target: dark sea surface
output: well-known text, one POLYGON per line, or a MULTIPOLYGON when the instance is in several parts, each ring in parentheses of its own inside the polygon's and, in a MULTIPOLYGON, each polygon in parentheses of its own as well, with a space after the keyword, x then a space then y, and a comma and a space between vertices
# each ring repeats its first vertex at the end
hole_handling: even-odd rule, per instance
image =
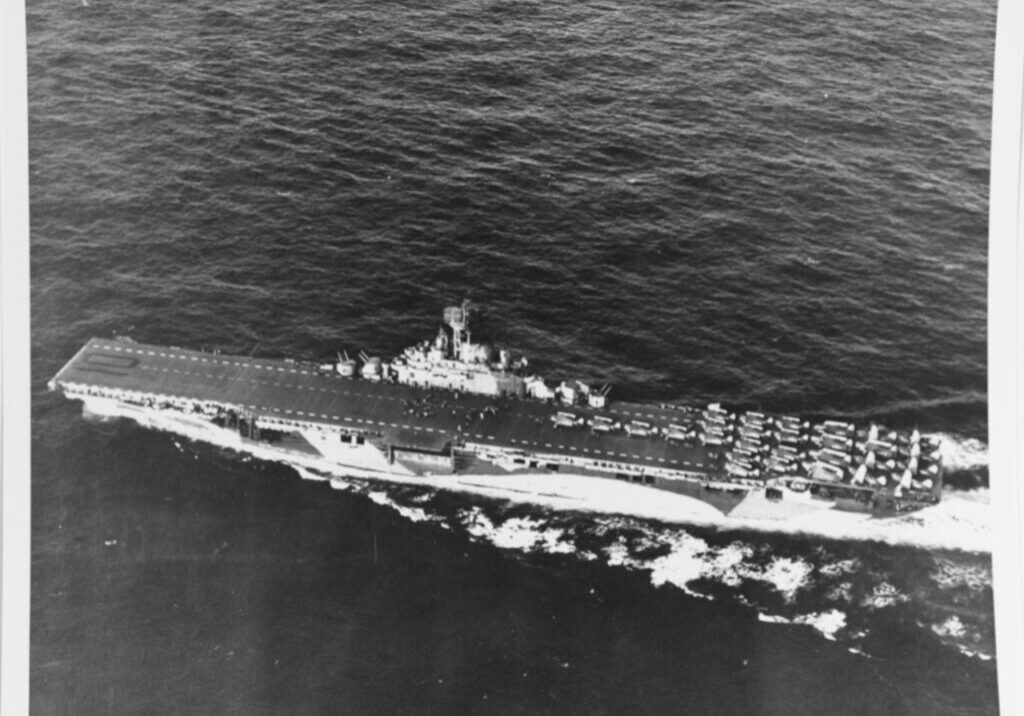
POLYGON ((887 423, 944 435, 956 455, 948 504, 970 506, 986 501, 986 244, 994 2, 681 2, 224 2, 160 3, 149 0, 31 0, 28 4, 32 256, 33 426, 32 707, 37 714, 507 714, 996 714, 990 557, 969 552, 702 529, 635 518, 573 514, 442 492, 353 481, 346 492, 301 479, 295 470, 124 422, 83 421, 80 405, 46 391, 46 382, 89 337, 128 334, 141 341, 273 356, 323 357, 343 348, 389 355, 435 332, 441 308, 467 296, 486 309, 491 336, 525 353, 544 375, 613 382, 617 396, 643 400, 723 403, 887 423))

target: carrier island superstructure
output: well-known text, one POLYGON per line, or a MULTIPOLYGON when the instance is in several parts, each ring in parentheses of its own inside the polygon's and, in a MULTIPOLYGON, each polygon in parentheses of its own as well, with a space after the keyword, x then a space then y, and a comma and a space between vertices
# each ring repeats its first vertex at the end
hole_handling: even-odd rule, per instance
POLYGON ((716 403, 700 406, 636 403, 609 399, 609 389, 566 380, 554 386, 531 372, 527 360, 473 339, 469 303, 445 309, 438 334, 388 361, 362 353, 327 363, 247 357, 143 344, 126 339, 90 339, 48 384, 70 397, 129 416, 159 416, 164 423, 231 437, 289 459, 325 462, 334 468, 381 479, 472 475, 514 484, 515 476, 559 473, 623 481, 698 498, 729 514, 746 502, 757 501, 760 516, 781 517, 801 512, 793 508, 858 510, 884 516, 938 503, 942 484, 941 448, 936 440, 914 431, 893 431, 874 424, 858 426, 842 420, 809 421, 800 417, 726 408, 716 403))

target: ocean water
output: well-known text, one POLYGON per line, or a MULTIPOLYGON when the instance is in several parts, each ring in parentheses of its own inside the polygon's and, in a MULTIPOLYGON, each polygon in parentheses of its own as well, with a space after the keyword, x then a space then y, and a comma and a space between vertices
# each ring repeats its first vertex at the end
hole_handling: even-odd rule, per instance
POLYGON ((299 477, 297 471, 126 423, 83 421, 79 405, 47 392, 44 384, 88 337, 126 334, 143 341, 276 356, 321 357, 343 349, 389 355, 434 332, 442 307, 467 296, 486 309, 489 334, 525 353, 543 374, 611 382, 617 395, 639 400, 726 403, 885 423, 944 435, 957 456, 946 503, 965 522, 986 504, 986 224, 994 2, 655 2, 584 1, 271 3, 261 0, 180 5, 140 0, 32 1, 28 14, 33 378, 32 706, 35 713, 400 713, 989 714, 997 712, 989 555, 984 553, 715 530, 628 517, 605 517, 353 480, 344 492, 299 477))

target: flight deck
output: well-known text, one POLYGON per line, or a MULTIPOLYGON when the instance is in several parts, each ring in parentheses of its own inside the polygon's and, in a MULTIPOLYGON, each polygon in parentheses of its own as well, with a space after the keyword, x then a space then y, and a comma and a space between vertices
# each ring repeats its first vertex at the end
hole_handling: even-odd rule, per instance
MULTIPOLYGON (((534 453, 619 462, 637 466, 702 473, 713 468, 714 454, 703 446, 682 444, 657 436, 640 437, 617 433, 595 433, 585 425, 558 427, 552 419, 559 407, 533 399, 507 396, 487 396, 349 377, 321 370, 315 365, 287 360, 248 357, 141 344, 120 340, 91 339, 54 378, 53 385, 81 385, 85 390, 158 406, 162 403, 194 403, 197 409, 210 406, 281 424, 318 426, 373 436, 392 446, 437 451, 466 442, 534 453)), ((600 410, 581 408, 574 413, 584 420, 598 414, 622 423, 640 419, 661 430, 680 420, 679 409, 627 403, 614 403, 600 410)))

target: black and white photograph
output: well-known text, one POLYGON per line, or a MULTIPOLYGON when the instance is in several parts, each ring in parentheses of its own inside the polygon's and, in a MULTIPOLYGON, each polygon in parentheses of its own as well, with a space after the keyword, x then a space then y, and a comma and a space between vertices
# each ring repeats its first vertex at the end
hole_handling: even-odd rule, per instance
POLYGON ((30 509, 29 709, 33 716, 360 714, 1013 716, 1001 707, 993 561, 998 540, 990 452, 990 205, 997 0, 631 0, 349 0, 323 1, 26 0, 24 14, 27 132, 30 509))

